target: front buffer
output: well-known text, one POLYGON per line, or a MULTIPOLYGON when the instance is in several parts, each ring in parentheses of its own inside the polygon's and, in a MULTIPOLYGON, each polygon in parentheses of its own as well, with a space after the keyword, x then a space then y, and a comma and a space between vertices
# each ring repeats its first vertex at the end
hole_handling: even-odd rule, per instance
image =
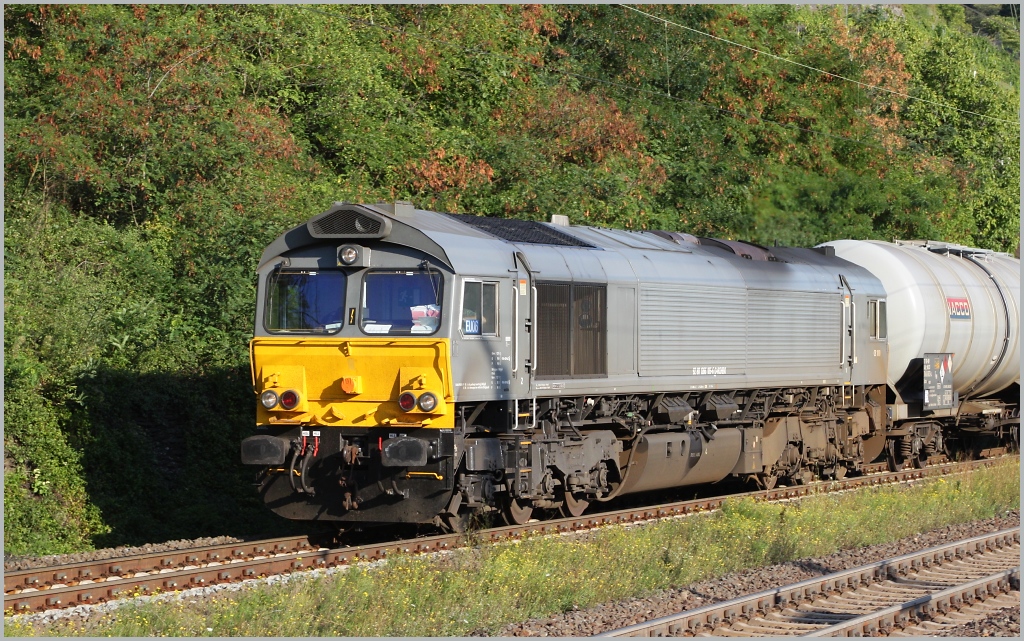
POLYGON ((452 429, 398 429, 386 428, 364 429, 350 428, 290 429, 263 427, 260 434, 245 439, 242 444, 242 463, 264 466, 258 481, 259 491, 266 505, 285 518, 307 521, 319 520, 367 523, 429 523, 444 510, 452 495, 454 475, 454 438, 452 429))
POLYGON ((256 435, 244 439, 241 446, 241 463, 258 467, 257 488, 268 507, 285 518, 306 521, 330 521, 369 524, 400 523, 432 523, 452 497, 458 450, 455 440, 448 340, 444 339, 366 339, 352 340, 257 338, 251 344, 254 389, 259 398, 256 435))

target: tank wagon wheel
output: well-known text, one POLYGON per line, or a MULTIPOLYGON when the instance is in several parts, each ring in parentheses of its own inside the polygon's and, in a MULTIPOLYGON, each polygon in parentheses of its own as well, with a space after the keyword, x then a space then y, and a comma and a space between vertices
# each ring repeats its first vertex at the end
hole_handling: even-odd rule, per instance
POLYGON ((470 515, 465 513, 455 515, 447 514, 441 516, 439 526, 443 529, 455 534, 461 534, 466 532, 469 527, 470 515))
POLYGON ((533 513, 533 507, 531 503, 527 501, 522 501, 506 495, 502 500, 501 511, 503 518, 508 525, 524 525, 529 521, 533 513))
POLYGON ((906 461, 900 453, 893 451, 893 448, 888 448, 886 455, 887 464, 890 471, 893 472, 903 471, 906 461))
POLYGON ((558 510, 562 517, 579 517, 586 510, 590 503, 590 501, 582 497, 585 495, 569 492, 562 492, 562 503, 558 510))
POLYGON ((774 473, 758 473, 749 475, 746 479, 747 482, 756 486, 758 490, 770 490, 775 488, 779 480, 779 476, 774 473))

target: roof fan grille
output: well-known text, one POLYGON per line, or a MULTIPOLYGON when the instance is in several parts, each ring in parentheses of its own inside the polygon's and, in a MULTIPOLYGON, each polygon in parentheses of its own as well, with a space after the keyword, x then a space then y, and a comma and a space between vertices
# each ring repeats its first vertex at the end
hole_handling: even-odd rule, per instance
POLYGON ((499 238, 515 243, 538 244, 594 248, 596 247, 574 236, 539 222, 515 219, 506 219, 464 214, 447 214, 453 218, 499 238))
POLYGON ((355 211, 341 210, 326 215, 311 222, 312 231, 317 235, 330 236, 341 235, 345 236, 362 235, 380 235, 382 225, 381 221, 355 211))

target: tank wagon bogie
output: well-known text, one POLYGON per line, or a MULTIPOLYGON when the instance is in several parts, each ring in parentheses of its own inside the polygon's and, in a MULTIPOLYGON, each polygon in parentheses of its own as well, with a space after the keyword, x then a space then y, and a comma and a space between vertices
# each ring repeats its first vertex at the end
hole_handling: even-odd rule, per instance
MULTIPOLYGON (((984 259, 998 290, 978 279, 993 307, 971 332, 996 336, 956 368, 951 352, 965 349, 958 326, 945 341, 930 315, 924 331, 912 326, 919 301, 904 302, 904 282, 876 273, 880 261, 853 256, 862 243, 846 240, 813 249, 770 247, 663 232, 637 232, 428 212, 406 204, 338 205, 278 238, 261 257, 255 335, 250 346, 258 432, 242 442, 242 461, 260 467, 259 487, 267 506, 287 518, 345 524, 432 523, 455 528, 467 514, 497 511, 513 523, 542 513, 580 514, 588 505, 632 493, 741 478, 766 486, 843 476, 886 454, 894 467, 968 441, 999 443, 1016 438, 1019 420, 1012 390, 1018 357, 1019 292, 1012 294, 1012 260, 996 254, 984 259), (902 341, 914 331, 925 337, 909 351, 902 341), (1000 321, 993 300, 1005 304, 1000 321)), ((977 289, 943 296, 981 310, 977 289)))

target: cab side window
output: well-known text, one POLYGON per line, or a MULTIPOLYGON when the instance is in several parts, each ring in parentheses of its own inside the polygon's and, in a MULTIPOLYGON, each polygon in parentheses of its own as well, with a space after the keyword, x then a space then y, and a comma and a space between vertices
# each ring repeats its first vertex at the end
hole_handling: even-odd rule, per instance
POLYGON ((868 303, 868 319, 871 338, 882 340, 887 339, 886 314, 886 301, 873 300, 868 303))
POLYGON ((466 281, 464 285, 463 298, 463 310, 461 327, 463 335, 470 336, 497 336, 497 283, 488 283, 476 281, 466 281))

